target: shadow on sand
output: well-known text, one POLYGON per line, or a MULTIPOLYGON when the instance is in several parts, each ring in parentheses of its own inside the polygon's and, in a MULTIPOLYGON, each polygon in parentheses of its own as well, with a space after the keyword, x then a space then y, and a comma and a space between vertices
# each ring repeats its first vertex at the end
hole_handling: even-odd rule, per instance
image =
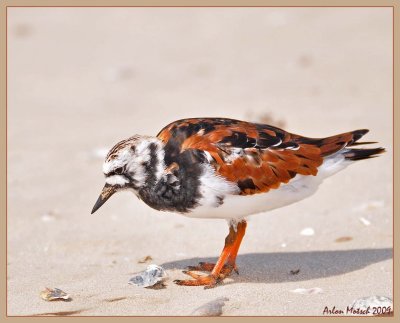
MULTIPOLYGON (((339 275, 365 268, 369 265, 383 261, 392 258, 392 248, 383 248, 381 249, 365 249, 322 251, 266 253, 253 253, 241 255, 239 254, 237 258, 237 264, 240 272, 239 276, 232 274, 235 283, 244 282, 276 283, 302 281, 323 278, 339 275), (296 274, 297 270, 301 271, 296 274)), ((166 269, 178 269, 183 270, 189 265, 195 265, 201 261, 216 263, 217 258, 213 258, 193 258, 170 262, 161 265, 166 269)))

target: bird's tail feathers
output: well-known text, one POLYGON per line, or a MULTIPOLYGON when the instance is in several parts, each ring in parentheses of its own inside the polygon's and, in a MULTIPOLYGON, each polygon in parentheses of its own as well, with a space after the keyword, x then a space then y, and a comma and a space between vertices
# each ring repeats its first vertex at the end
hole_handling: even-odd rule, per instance
POLYGON ((370 131, 367 129, 360 129, 354 131, 348 132, 333 136, 321 139, 319 145, 323 156, 326 157, 340 153, 348 160, 358 160, 376 157, 381 153, 385 152, 385 149, 381 147, 377 148, 353 148, 351 147, 372 144, 376 144, 376 142, 367 141, 363 142, 358 141, 370 131))
POLYGON ((345 149, 343 156, 344 156, 346 160, 353 160, 351 161, 366 159, 377 157, 378 157, 378 155, 385 152, 385 148, 379 147, 380 148, 362 149, 363 148, 357 149, 353 148, 349 149, 345 149))

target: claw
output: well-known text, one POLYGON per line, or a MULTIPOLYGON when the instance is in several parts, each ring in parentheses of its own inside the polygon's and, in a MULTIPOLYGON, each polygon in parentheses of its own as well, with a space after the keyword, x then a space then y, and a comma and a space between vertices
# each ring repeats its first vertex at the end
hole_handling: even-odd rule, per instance
POLYGON ((191 270, 184 270, 181 272, 193 278, 193 280, 175 280, 174 282, 179 285, 192 286, 198 286, 203 285, 205 289, 214 288, 218 284, 222 282, 224 278, 228 277, 234 270, 236 274, 239 274, 238 270, 236 266, 228 263, 224 265, 220 272, 218 276, 210 275, 204 276, 197 274, 191 271, 212 271, 211 267, 216 266, 213 264, 204 262, 200 262, 198 266, 187 266, 187 269, 191 270))
POLYGON ((197 266, 187 266, 186 269, 193 271, 204 271, 211 272, 213 269, 215 265, 214 263, 200 262, 199 262, 197 266))
POLYGON ((183 273, 190 276, 195 279, 197 279, 203 276, 194 273, 190 271, 185 271, 187 270, 181 272, 183 272, 183 273))
POLYGON ((196 277, 192 276, 195 279, 191 280, 174 280, 174 284, 175 283, 179 285, 190 286, 210 286, 212 287, 217 283, 218 279, 211 275, 205 276, 196 275, 196 277))

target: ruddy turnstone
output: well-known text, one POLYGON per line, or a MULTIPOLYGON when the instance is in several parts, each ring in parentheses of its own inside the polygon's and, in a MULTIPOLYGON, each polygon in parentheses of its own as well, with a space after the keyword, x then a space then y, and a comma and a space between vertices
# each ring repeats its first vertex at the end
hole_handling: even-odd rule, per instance
POLYGON ((110 150, 103 165, 106 183, 91 213, 95 213, 114 193, 123 190, 132 190, 137 197, 156 210, 175 212, 190 217, 227 219, 229 224, 229 233, 225 240, 225 245, 216 264, 204 263, 189 267, 190 271, 183 271, 194 279, 174 281, 180 285, 193 286, 204 285, 209 288, 221 281, 233 271, 237 271, 235 260, 246 229, 246 216, 282 207, 299 201, 313 194, 324 179, 343 169, 355 161, 370 158, 384 152, 384 148, 352 148, 361 144, 370 144, 374 142, 357 142, 368 130, 357 130, 323 138, 310 138, 287 132, 274 126, 223 118, 193 118, 175 121, 164 128, 155 137, 137 135, 121 141, 110 150), (210 271, 209 275, 199 275, 192 271, 210 271))

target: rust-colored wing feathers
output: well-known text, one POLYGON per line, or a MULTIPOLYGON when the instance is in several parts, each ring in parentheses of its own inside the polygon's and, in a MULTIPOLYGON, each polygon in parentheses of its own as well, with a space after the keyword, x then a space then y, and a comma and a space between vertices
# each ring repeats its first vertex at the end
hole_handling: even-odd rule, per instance
POLYGON ((244 122, 236 120, 219 118, 204 118, 179 120, 167 126, 158 134, 158 138, 167 143, 173 141, 177 148, 181 152, 192 149, 202 151, 208 154, 208 158, 218 174, 233 182, 237 183, 240 189, 240 194, 245 195, 259 193, 278 188, 281 183, 287 183, 298 174, 305 175, 316 175, 324 157, 332 154, 344 147, 352 144, 368 131, 364 130, 355 131, 321 139, 308 138, 289 133, 281 129, 267 125, 244 122))

